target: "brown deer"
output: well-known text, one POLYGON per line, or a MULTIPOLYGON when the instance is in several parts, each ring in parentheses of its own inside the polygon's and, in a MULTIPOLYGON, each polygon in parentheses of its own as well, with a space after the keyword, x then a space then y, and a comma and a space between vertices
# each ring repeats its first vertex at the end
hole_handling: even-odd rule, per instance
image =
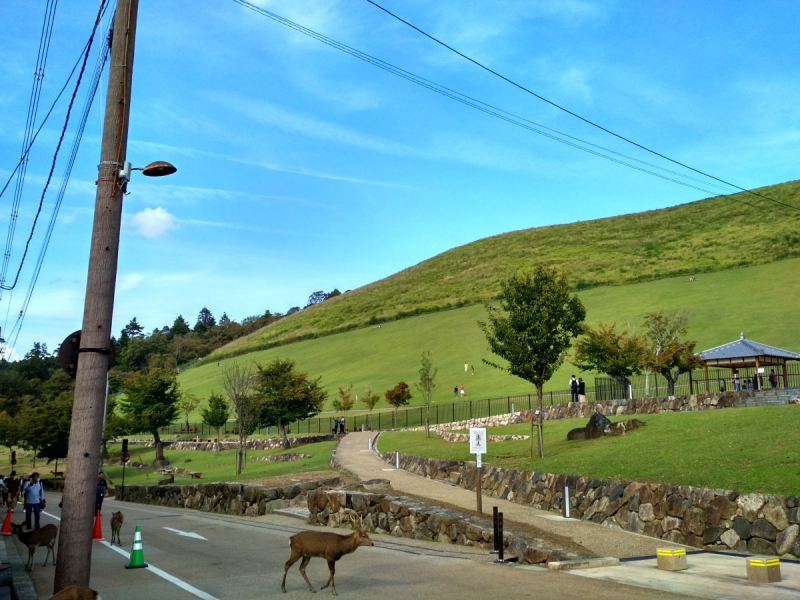
POLYGON ((113 544, 115 539, 121 547, 121 543, 119 533, 122 525, 124 521, 124 514, 120 511, 118 512, 112 513, 112 517, 110 522, 112 533, 111 542, 109 543, 113 544))
POLYGON ((32 571, 35 551, 38 547, 43 546, 47 547, 47 554, 43 566, 47 566, 47 560, 52 552, 53 558, 53 565, 55 565, 56 559, 55 551, 54 547, 56 538, 58 534, 58 527, 52 524, 49 524, 29 532, 24 532, 22 524, 10 523, 11 533, 16 535, 22 544, 28 547, 29 553, 28 561, 24 570, 32 571))
POLYGON ((289 560, 286 562, 282 584, 282 592, 286 592, 285 585, 286 575, 290 567, 302 557, 299 569, 311 592, 316 593, 305 572, 306 567, 312 557, 318 557, 323 558, 327 561, 330 573, 329 579, 321 589, 325 588, 330 584, 332 588, 333 595, 337 595, 334 582, 335 564, 343 555, 353 553, 359 546, 374 546, 363 524, 363 519, 359 516, 358 523, 351 516, 351 520, 356 526, 356 530, 348 536, 343 536, 335 533, 315 531, 304 531, 291 536, 290 541, 291 554, 289 560))
POLYGON ((100 596, 96 591, 86 587, 74 586, 69 586, 51 597, 50 600, 99 600, 100 596))

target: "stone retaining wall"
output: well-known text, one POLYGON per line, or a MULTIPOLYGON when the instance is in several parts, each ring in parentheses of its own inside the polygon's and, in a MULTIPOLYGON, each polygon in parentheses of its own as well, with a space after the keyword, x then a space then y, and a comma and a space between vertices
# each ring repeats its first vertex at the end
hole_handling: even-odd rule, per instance
MULTIPOLYGON (((438 431, 437 434, 444 440, 450 442, 469 442, 469 433, 457 433, 449 431, 438 431)), ((529 439, 530 436, 526 435, 487 435, 487 441, 490 442, 515 441, 529 439)))
MULTIPOLYGON (((307 506, 310 513, 309 522, 334 527, 351 527, 351 515, 359 515, 368 530, 400 537, 479 547, 489 549, 493 547, 494 541, 493 526, 491 520, 474 517, 468 517, 458 512, 420 502, 410 498, 380 494, 348 492, 343 490, 325 490, 320 488, 307 493, 307 506)), ((504 530, 503 543, 509 555, 529 564, 541 563, 551 559, 580 558, 577 554, 567 553, 564 549, 520 532, 504 530)))
MULTIPOLYGON (((703 410, 732 407, 744 407, 746 398, 752 396, 753 392, 745 391, 738 392, 731 391, 709 394, 698 394, 653 398, 575 403, 564 403, 543 407, 544 413, 543 420, 578 418, 588 418, 596 411, 606 416, 615 415, 631 415, 703 410)), ((533 412, 527 409, 509 413, 431 426, 440 435, 444 431, 477 427, 497 427, 530 422, 533 412)), ((424 430, 424 427, 419 427, 414 430, 424 430)))
MULTIPOLYGON (((607 527, 624 530, 708 550, 734 550, 756 554, 800 556, 800 499, 796 496, 783 496, 753 493, 743 494, 733 491, 648 483, 630 480, 609 480, 488 467, 483 467, 481 486, 485 495, 528 505, 538 509, 561 512, 564 485, 571 490, 571 508, 573 517, 592 521, 607 527)), ((400 454, 400 467, 413 473, 472 490, 476 489, 478 473, 475 463, 421 458, 400 454)), ((394 465, 395 453, 383 453, 381 458, 394 465)))
POLYGON ((135 503, 192 509, 208 512, 234 515, 257 516, 271 513, 275 510, 292 506, 306 506, 306 493, 321 487, 337 486, 340 482, 338 477, 299 483, 277 488, 227 483, 211 483, 177 486, 171 485, 125 486, 124 493, 121 486, 116 486, 117 499, 135 503))
MULTIPOLYGON (((163 447, 173 450, 215 451, 218 442, 210 442, 176 441, 162 440, 163 447)), ((298 436, 288 437, 290 447, 306 444, 317 443, 326 441, 341 440, 345 434, 320 434, 322 435, 298 436)), ((248 439, 245 445, 248 450, 266 450, 278 448, 281 444, 281 438, 267 438, 263 439, 248 439)), ((220 450, 233 449, 239 449, 239 441, 219 441, 220 450)), ((150 448, 154 445, 153 439, 133 443, 150 448)))
POLYGON ((273 462, 289 462, 302 459, 312 458, 312 455, 300 453, 285 453, 283 454, 271 455, 259 457, 252 457, 250 462, 258 462, 262 461, 273 462))

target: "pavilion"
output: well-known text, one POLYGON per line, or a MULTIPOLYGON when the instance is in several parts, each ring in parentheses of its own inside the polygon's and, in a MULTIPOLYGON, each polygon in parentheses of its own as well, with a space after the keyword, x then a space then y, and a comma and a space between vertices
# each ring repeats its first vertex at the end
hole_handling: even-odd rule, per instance
MULTIPOLYGON (((754 367, 757 374, 762 367, 780 367, 783 375, 778 377, 783 381, 783 388, 788 384, 787 361, 800 361, 800 354, 744 338, 744 333, 740 333, 740 339, 695 354, 704 364, 707 391, 709 389, 708 368, 712 367, 736 369, 754 367)), ((757 389, 761 389, 762 376, 754 376, 757 389)))

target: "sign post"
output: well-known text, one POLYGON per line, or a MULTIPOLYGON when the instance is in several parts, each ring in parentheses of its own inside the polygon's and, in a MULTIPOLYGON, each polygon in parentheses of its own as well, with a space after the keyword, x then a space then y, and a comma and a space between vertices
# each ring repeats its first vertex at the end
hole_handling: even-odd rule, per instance
POLYGON ((470 436, 470 453, 476 454, 477 478, 476 488, 477 496, 477 512, 482 515, 482 494, 481 490, 482 470, 481 460, 482 454, 486 453, 486 441, 487 437, 485 428, 470 428, 469 432, 470 436))

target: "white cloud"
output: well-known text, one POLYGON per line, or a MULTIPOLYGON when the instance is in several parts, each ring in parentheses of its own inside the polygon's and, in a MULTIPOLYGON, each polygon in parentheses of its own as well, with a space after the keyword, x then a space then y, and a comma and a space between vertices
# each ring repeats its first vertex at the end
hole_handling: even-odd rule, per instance
POLYGON ((122 292, 131 289, 135 287, 145 279, 145 275, 138 273, 127 273, 122 276, 119 280, 116 287, 117 291, 122 292))
POLYGON ((129 222, 129 226, 135 234, 141 235, 147 238, 154 238, 159 237, 176 228, 174 216, 165 209, 160 206, 154 209, 146 208, 132 216, 129 222))

